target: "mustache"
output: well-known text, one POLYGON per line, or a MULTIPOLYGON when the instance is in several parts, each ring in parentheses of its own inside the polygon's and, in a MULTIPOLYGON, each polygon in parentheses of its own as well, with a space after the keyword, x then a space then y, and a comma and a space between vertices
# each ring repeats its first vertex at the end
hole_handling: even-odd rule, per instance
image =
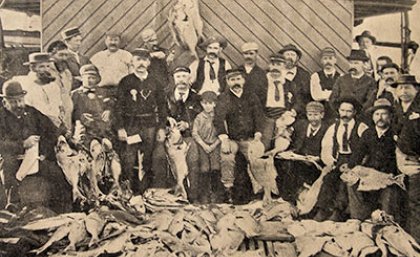
POLYGON ((323 65, 325 66, 333 66, 333 64, 328 62, 323 65))
POLYGON ((253 61, 253 59, 249 57, 245 57, 245 61, 253 61))
POLYGON ((356 72, 358 71, 354 68, 351 68, 347 71, 350 72, 356 72))
POLYGON ((55 81, 55 79, 50 72, 46 71, 42 72, 38 72, 37 75, 38 79, 43 83, 49 83, 53 81, 55 81))
POLYGON ((345 120, 349 120, 352 118, 348 116, 340 116, 340 119, 345 120))
POLYGON ((109 44, 109 47, 118 47, 117 44, 109 44))
POLYGON ((269 71, 271 72, 275 72, 280 73, 282 72, 278 69, 276 68, 274 68, 269 71))
POLYGON ((387 82, 395 82, 395 79, 393 78, 388 78, 384 81, 387 82))
POLYGON ((231 86, 232 89, 238 88, 242 88, 242 85, 237 83, 231 86))
POLYGON ((217 54, 213 52, 209 52, 207 55, 210 57, 215 57, 215 58, 219 56, 217 54))

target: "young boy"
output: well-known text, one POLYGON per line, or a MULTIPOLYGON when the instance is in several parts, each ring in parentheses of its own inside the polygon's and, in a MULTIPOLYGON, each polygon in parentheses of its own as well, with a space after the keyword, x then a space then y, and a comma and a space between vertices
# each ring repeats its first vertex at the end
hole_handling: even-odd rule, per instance
POLYGON ((206 91, 201 96, 201 106, 203 107, 203 111, 197 115, 193 125, 192 136, 198 145, 199 159, 199 165, 201 174, 200 177, 202 192, 200 202, 205 203, 219 201, 220 194, 222 190, 220 186, 220 141, 216 135, 215 128, 213 124, 214 113, 214 109, 216 105, 217 97, 216 93, 210 91, 206 91))

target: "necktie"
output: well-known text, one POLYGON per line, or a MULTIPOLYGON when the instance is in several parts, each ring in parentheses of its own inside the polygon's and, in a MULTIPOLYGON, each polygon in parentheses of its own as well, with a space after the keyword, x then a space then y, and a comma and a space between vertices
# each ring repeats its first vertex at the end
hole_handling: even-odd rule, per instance
POLYGON ((210 70, 210 74, 209 74, 211 82, 212 80, 213 82, 216 78, 215 69, 214 71, 213 63, 209 61, 207 61, 209 64, 210 70))
POLYGON ((182 102, 183 102, 183 96, 186 94, 182 92, 179 92, 179 99, 178 100, 182 102))
POLYGON ((343 151, 347 152, 348 150, 349 152, 349 148, 348 131, 348 125, 346 122, 344 125, 343 123, 344 129, 343 138, 342 143, 343 141, 343 151))
POLYGON ((279 87, 280 81, 274 81, 274 84, 276 88, 275 89, 275 101, 280 101, 280 92, 279 87))

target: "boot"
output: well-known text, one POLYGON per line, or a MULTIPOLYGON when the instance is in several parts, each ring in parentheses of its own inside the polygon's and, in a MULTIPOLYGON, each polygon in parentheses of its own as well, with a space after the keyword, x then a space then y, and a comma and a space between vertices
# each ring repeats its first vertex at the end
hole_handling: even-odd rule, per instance
POLYGON ((313 219, 316 221, 321 222, 326 220, 331 216, 332 212, 322 209, 318 209, 317 213, 316 214, 313 219))

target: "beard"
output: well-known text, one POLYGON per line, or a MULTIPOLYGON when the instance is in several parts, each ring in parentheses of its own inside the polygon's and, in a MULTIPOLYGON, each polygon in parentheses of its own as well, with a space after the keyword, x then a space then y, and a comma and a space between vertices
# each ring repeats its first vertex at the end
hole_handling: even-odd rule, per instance
POLYGON ((285 64, 287 69, 290 69, 294 67, 295 66, 295 62, 294 60, 289 58, 288 60, 287 58, 285 64))
POLYGON ((347 71, 350 73, 355 74, 357 71, 357 69, 353 68, 351 68, 347 71))
POLYGON ((53 81, 55 81, 55 79, 50 72, 46 71, 42 72, 37 72, 37 77, 42 84, 47 84, 53 81))
POLYGON ((208 57, 215 59, 219 57, 218 56, 216 53, 210 52, 211 53, 207 53, 208 57))

